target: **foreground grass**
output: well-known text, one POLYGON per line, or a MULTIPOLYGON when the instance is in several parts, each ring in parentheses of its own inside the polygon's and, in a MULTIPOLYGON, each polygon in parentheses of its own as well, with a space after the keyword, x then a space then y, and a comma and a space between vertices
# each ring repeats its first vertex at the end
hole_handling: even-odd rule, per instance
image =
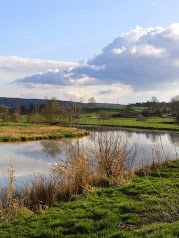
POLYGON ((53 126, 37 125, 26 123, 2 123, 1 121, 0 128, 0 142, 15 141, 27 141, 31 140, 52 139, 57 139, 67 137, 73 137, 86 135, 89 134, 85 131, 79 130, 81 131, 77 131, 77 129, 57 126, 53 126))
MULTIPOLYGON (((84 238, 88 237, 92 238, 103 237, 113 238, 126 237, 171 237, 179 237, 179 223, 178 218, 174 217, 171 211, 162 200, 157 195, 153 188, 150 186, 145 177, 135 176, 134 181, 120 188, 97 188, 82 195, 73 201, 57 203, 55 207, 44 211, 41 210, 36 213, 27 212, 20 216, 10 223, 0 223, 0 237, 23 238, 21 237, 36 238, 64 238, 62 237, 71 238, 84 238)), ((148 177, 152 185, 156 187, 159 194, 171 204, 175 204, 175 198, 176 190, 179 186, 178 175, 178 162, 171 162, 169 167, 167 167, 161 171, 162 181, 157 172, 153 171, 148 177), (174 187, 172 176, 176 178, 174 187), (168 189, 165 189, 166 185, 168 189)))

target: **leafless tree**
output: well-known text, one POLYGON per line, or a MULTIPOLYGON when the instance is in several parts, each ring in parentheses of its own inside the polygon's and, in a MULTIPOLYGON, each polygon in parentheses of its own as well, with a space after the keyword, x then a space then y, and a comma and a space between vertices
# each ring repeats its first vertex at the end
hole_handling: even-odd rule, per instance
POLYGON ((77 124, 77 129, 79 129, 80 122, 82 113, 83 113, 85 108, 83 103, 84 99, 85 98, 80 97, 79 101, 73 101, 71 100, 68 104, 66 108, 67 113, 69 122, 69 124, 73 124, 71 123, 77 124))
POLYGON ((28 116, 27 120, 29 121, 27 122, 34 123, 38 123, 36 124, 40 123, 41 119, 40 114, 40 105, 36 104, 33 104, 32 107, 32 111, 28 116))
POLYGON ((64 116, 64 111, 58 100, 55 98, 50 98, 52 99, 48 99, 43 109, 42 110, 42 116, 44 117, 45 121, 51 124, 51 125, 55 125, 60 122, 61 122, 64 116))
POLYGON ((172 97, 170 101, 170 106, 171 112, 173 116, 176 116, 178 122, 179 120, 179 95, 175 95, 177 96, 172 97))
POLYGON ((23 121, 22 120, 22 118, 20 112, 21 114, 21 107, 19 105, 15 105, 12 110, 12 112, 10 116, 10 121, 17 122, 23 121))
POLYGON ((94 97, 92 97, 88 99, 88 104, 89 102, 90 106, 94 107, 96 103, 96 101, 94 97))
POLYGON ((2 104, 1 106, 0 104, 0 117, 3 121, 7 121, 8 119, 8 111, 9 113, 8 107, 2 104))
POLYGON ((100 110, 102 111, 99 111, 99 119, 103 121, 104 123, 104 120, 109 120, 111 117, 111 115, 109 114, 110 113, 104 110, 100 110))

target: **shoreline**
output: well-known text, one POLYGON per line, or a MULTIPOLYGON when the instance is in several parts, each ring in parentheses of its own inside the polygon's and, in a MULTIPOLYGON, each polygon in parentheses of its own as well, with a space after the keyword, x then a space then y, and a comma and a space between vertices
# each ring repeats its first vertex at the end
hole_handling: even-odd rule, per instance
MULTIPOLYGON (((174 132, 179 133, 179 129, 167 128, 161 128, 149 127, 135 126, 131 126, 125 125, 127 126, 121 125, 122 126, 118 125, 106 124, 102 125, 90 124, 81 124, 80 127, 80 131, 82 127, 82 131, 84 129, 92 128, 91 129, 101 128, 104 127, 113 128, 120 129, 118 128, 122 129, 139 130, 153 131, 156 132, 156 131, 163 132, 174 132)), ((74 125, 71 126, 76 128, 78 126, 74 124, 74 125)))
POLYGON ((89 132, 84 130, 78 130, 75 128, 66 127, 58 126, 54 126, 34 125, 29 125, 25 127, 23 123, 23 125, 17 124, 19 125, 7 125, 3 126, 3 124, 0 128, 0 143, 3 142, 20 142, 31 141, 44 140, 55 139, 79 137, 85 136, 89 134, 89 132))

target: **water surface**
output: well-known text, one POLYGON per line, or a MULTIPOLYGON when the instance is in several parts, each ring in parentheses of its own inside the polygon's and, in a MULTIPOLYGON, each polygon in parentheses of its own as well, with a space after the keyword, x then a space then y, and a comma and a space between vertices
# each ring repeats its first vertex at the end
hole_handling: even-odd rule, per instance
MULTIPOLYGON (((91 136, 87 136, 79 139, 74 138, 70 139, 52 140, 30 142, 12 143, 0 143, 0 181, 3 181, 4 175, 6 175, 11 163, 13 163, 15 170, 16 176, 22 179, 26 178, 31 175, 35 173, 48 173, 53 163, 59 160, 65 159, 69 150, 73 147, 82 147, 87 148, 91 146, 89 138, 91 136)), ((167 132, 153 132, 137 130, 125 130, 121 129, 115 132, 117 135, 121 134, 126 140, 127 138, 129 144, 137 143, 137 155, 135 159, 135 166, 138 166, 141 162, 146 163, 151 163, 153 159, 155 152, 159 153, 161 158, 165 159, 166 156, 171 159, 175 159, 178 155, 179 151, 179 133, 167 132)), ((91 133, 97 133, 96 131, 91 133)))

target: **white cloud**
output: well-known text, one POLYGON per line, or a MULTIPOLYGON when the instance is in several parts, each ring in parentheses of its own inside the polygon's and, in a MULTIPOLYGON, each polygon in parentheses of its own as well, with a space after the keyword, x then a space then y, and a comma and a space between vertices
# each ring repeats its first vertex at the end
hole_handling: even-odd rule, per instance
POLYGON ((171 24, 167 30, 167 37, 170 37, 172 39, 179 40, 179 23, 173 23, 175 24, 171 24))
POLYGON ((95 82, 95 78, 91 78, 87 76, 83 75, 82 76, 82 77, 78 79, 69 79, 69 81, 71 84, 78 85, 91 84, 94 80, 95 82))
POLYGON ((157 57, 161 56, 165 53, 165 49, 159 48, 157 48, 151 45, 146 44, 142 44, 142 45, 132 47, 131 51, 132 55, 133 55, 137 54, 135 55, 148 56, 152 56, 157 57))
MULTIPOLYGON (((80 63, 74 63, 51 61, 32 60, 13 57, 8 59, 8 62, 12 61, 14 63, 10 66, 5 64, 4 58, 2 67, 0 56, 0 73, 3 74, 7 73, 17 79, 17 75, 20 80, 15 81, 27 89, 26 93, 29 95, 38 95, 38 92, 47 96, 52 93, 46 89, 51 87, 62 99, 71 99, 72 94, 82 96, 91 94, 96 97, 101 101, 115 101, 115 98, 123 98, 125 102, 129 94, 134 96, 134 94, 142 97, 142 92, 144 97, 151 94, 162 95, 166 92, 179 89, 179 23, 175 23, 166 28, 160 26, 147 28, 143 28, 138 26, 130 31, 121 34, 111 43, 104 48, 93 58, 80 63), (43 88, 42 92, 38 88, 43 88), (45 84, 45 88, 41 87, 45 84), (36 84, 38 87, 34 88, 36 84)), ((169 95, 167 92, 165 95, 169 95)))
POLYGON ((132 89, 128 86, 118 84, 108 85, 103 85, 102 87, 99 85, 96 86, 90 85, 87 88, 86 85, 74 85, 70 85, 67 87, 55 85, 39 84, 28 84, 28 88, 27 86, 23 91, 23 94, 21 94, 21 97, 36 98, 54 97, 55 96, 60 99, 65 100, 70 100, 74 98, 79 99, 80 97, 84 97, 86 103, 91 96, 95 97, 96 101, 99 102, 109 103, 110 102, 116 102, 117 99, 124 97, 130 93, 132 93, 132 89))
POLYGON ((79 65, 79 63, 73 62, 65 62, 48 60, 34 59, 25 58, 13 56, 0 56, 0 80, 11 81, 20 78, 22 78, 36 74, 42 74, 49 71, 53 71, 57 72, 70 67, 75 67, 79 65))
POLYGON ((117 55, 119 55, 126 51, 126 48, 124 46, 121 48, 117 48, 112 50, 111 52, 117 55))

